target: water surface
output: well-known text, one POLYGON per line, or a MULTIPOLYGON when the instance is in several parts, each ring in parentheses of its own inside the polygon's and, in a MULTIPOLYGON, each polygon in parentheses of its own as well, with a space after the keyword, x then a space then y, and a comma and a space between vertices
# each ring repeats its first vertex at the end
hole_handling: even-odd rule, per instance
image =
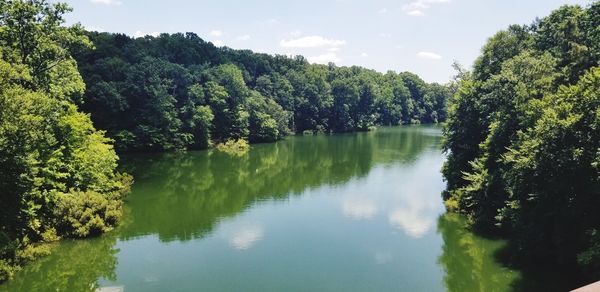
POLYGON ((412 126, 380 129, 374 132, 344 135, 291 137, 278 143, 253 146, 247 155, 237 157, 214 151, 129 156, 124 159, 125 169, 136 177, 133 192, 127 199, 123 222, 117 230, 97 239, 64 242, 56 246, 53 254, 28 266, 11 281, 0 287, 1 291, 367 291, 507 291, 521 275, 498 264, 493 254, 502 246, 502 242, 482 239, 468 232, 461 217, 445 214, 440 194, 444 187, 440 171, 444 158, 440 146, 441 129, 433 126, 412 126))

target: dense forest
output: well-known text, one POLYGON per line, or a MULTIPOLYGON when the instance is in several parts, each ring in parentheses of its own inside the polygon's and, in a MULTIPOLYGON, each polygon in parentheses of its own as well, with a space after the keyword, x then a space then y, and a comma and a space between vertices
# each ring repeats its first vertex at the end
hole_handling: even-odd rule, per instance
POLYGON ((449 105, 448 121, 445 130, 445 148, 449 156, 443 170, 448 185, 444 197, 448 209, 467 214, 476 230, 501 234, 511 239, 514 258, 522 257, 540 262, 558 264, 577 269, 596 281, 600 274, 600 145, 600 2, 595 1, 587 7, 564 6, 530 25, 514 25, 490 38, 484 47, 471 72, 461 71, 459 89, 449 105))
POLYGON ((451 94, 451 88, 445 85, 428 84, 414 74, 389 72, 385 74, 359 67, 344 67, 310 64, 302 57, 275 56, 217 47, 194 34, 163 34, 158 37, 132 38, 122 34, 86 32, 81 25, 65 26, 64 14, 71 10, 66 4, 35 0, 0 0, 0 136, 0 281, 10 278, 20 266, 50 252, 53 242, 59 239, 94 236, 113 229, 122 214, 122 199, 128 193, 132 180, 131 176, 117 172, 118 152, 172 151, 207 148, 218 143, 235 141, 272 142, 294 133, 333 133, 369 130, 379 125, 443 122, 446 117, 446 102, 451 94))
POLYGON ((216 47, 192 33, 164 34, 157 37, 148 36, 136 39, 120 34, 90 32, 88 35, 96 49, 80 50, 75 56, 87 87, 85 95, 80 99, 82 111, 90 113, 96 127, 107 131, 107 135, 115 140, 117 149, 124 152, 137 151, 169 151, 185 149, 203 149, 215 142, 244 139, 252 143, 276 141, 291 133, 317 133, 365 131, 379 125, 394 125, 414 123, 435 123, 444 121, 446 116, 446 101, 451 94, 448 87, 437 84, 428 84, 414 74, 389 72, 385 74, 359 67, 338 67, 333 64, 325 65, 310 64, 301 56, 292 57, 254 53, 250 51, 216 47))

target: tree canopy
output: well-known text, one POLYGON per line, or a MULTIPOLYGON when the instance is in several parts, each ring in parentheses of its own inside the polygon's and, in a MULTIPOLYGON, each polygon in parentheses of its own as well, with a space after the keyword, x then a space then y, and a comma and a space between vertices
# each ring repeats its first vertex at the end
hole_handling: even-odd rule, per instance
POLYGON ((600 213, 596 210, 600 203, 600 66, 600 51, 598 39, 600 35, 600 2, 596 1, 587 7, 564 6, 528 26, 512 26, 489 39, 476 62, 472 72, 463 74, 456 94, 450 103, 445 134, 445 146, 448 156, 443 172, 448 184, 444 196, 448 209, 468 214, 476 229, 502 232, 510 237, 519 254, 538 259, 555 259, 558 263, 575 266, 576 262, 591 278, 600 276, 600 235, 600 213))
POLYGON ((414 74, 389 72, 385 74, 359 67, 338 67, 333 64, 325 65, 309 64, 302 56, 292 57, 254 53, 250 51, 216 47, 192 33, 162 34, 156 37, 133 38, 120 34, 88 32, 88 36, 95 45, 93 49, 79 50, 76 57, 88 89, 80 104, 82 109, 90 114, 96 126, 107 131, 108 136, 116 140, 116 148, 121 151, 168 151, 206 148, 213 142, 242 139, 255 143, 276 141, 291 133, 316 132, 328 133, 337 132, 366 131, 378 125, 443 122, 446 117, 446 101, 451 94, 448 87, 437 84, 429 84, 414 74))

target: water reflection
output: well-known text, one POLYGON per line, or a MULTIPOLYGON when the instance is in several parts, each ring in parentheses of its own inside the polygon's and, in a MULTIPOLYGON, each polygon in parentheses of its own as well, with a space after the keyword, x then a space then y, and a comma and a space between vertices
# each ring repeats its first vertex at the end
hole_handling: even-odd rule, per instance
POLYGON ((393 225, 402 230, 408 235, 414 238, 419 238, 426 234, 430 230, 433 225, 433 220, 430 218, 422 216, 417 210, 409 209, 406 210, 398 209, 389 214, 389 222, 393 225))
POLYGON ((372 219, 378 215, 382 215, 391 227, 401 231, 408 236, 416 239, 421 238, 432 231, 440 214, 444 211, 439 195, 444 184, 438 172, 431 170, 439 170, 442 165, 438 144, 431 143, 432 149, 426 149, 420 154, 419 159, 408 163, 400 163, 384 166, 376 166, 369 174, 368 179, 359 179, 348 183, 340 192, 344 194, 362 194, 360 195, 347 195, 340 203, 343 214, 347 217, 354 220, 363 220, 372 219))
MULTIPOLYGON (((130 210, 131 224, 127 224, 120 232, 121 239, 125 240, 143 235, 158 234, 162 241, 187 240, 202 237, 211 232, 220 218, 234 216, 258 201, 270 199, 281 200, 301 194, 305 190, 326 185, 341 186, 350 180, 363 177, 376 165, 389 165, 413 162, 426 147, 439 140, 439 135, 423 135, 417 127, 402 131, 384 129, 374 132, 351 135, 305 137, 292 137, 281 143, 254 146, 247 155, 240 157, 231 156, 217 152, 201 152, 161 155, 142 155, 125 159, 126 168, 135 175, 136 185, 127 205, 130 210)), ((365 202, 349 202, 344 209, 349 217, 367 218, 374 215, 373 206, 356 206, 365 202)))
POLYGON ((21 274, 6 284, 0 286, 0 291, 94 291, 99 288, 98 279, 116 280, 115 270, 118 263, 116 257, 118 250, 114 248, 116 241, 114 236, 109 235, 100 238, 82 241, 66 241, 55 247, 51 256, 42 258, 29 264, 21 274))
POLYGON ((439 262, 445 270, 444 280, 447 291, 507 291, 511 290, 511 284, 520 278, 520 273, 498 265, 495 254, 498 250, 504 246, 505 242, 490 240, 478 237, 471 233, 466 229, 466 223, 465 219, 454 214, 445 214, 439 218, 438 225, 438 232, 442 235, 444 244, 442 245, 443 253, 439 258, 439 262))
POLYGON ((352 135, 293 137, 279 143, 253 146, 247 155, 239 157, 208 151, 175 154, 131 156, 124 159, 126 169, 135 175, 136 184, 126 203, 124 221, 116 231, 99 239, 62 243, 54 254, 28 267, 7 285, 0 286, 0 291, 95 291, 113 291, 162 291, 166 290, 185 291, 271 291, 294 290, 375 291, 414 290, 437 291, 446 288, 453 291, 485 290, 494 284, 505 287, 511 279, 489 260, 488 246, 479 247, 478 243, 467 244, 469 233, 453 220, 437 219, 443 210, 439 194, 443 187, 439 170, 443 160, 439 146, 440 130, 433 127, 382 128, 375 132, 352 135), (471 270, 482 273, 476 280, 488 281, 489 285, 475 285, 462 278, 470 275, 471 270), (440 265, 446 274, 441 274, 440 265))
POLYGON ((230 246, 234 248, 240 250, 245 250, 250 248, 258 241, 263 237, 264 233, 262 226, 254 225, 256 226, 245 226, 242 228, 235 231, 229 241, 230 246))
POLYGON ((352 198, 344 201, 342 206, 343 214, 347 217, 357 220, 370 219, 374 217, 377 213, 377 207, 374 202, 369 200, 363 199, 352 198))

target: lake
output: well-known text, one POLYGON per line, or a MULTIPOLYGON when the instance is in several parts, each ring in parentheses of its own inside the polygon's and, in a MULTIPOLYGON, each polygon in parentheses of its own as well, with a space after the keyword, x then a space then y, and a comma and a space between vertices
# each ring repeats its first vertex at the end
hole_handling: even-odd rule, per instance
POLYGON ((126 202, 122 224, 114 231, 96 239, 61 242, 54 247, 53 254, 29 265, 11 281, 0 287, 0 291, 345 291, 507 291, 521 277, 520 273, 498 264, 494 255, 505 243, 481 238, 467 231, 464 219, 456 215, 446 215, 440 194, 445 186, 440 171, 445 157, 441 150, 441 128, 437 126, 384 127, 372 132, 340 135, 294 136, 278 143, 254 145, 246 155, 235 156, 215 151, 202 151, 173 154, 150 154, 129 156, 122 160, 124 170, 135 175, 135 185, 126 202))

